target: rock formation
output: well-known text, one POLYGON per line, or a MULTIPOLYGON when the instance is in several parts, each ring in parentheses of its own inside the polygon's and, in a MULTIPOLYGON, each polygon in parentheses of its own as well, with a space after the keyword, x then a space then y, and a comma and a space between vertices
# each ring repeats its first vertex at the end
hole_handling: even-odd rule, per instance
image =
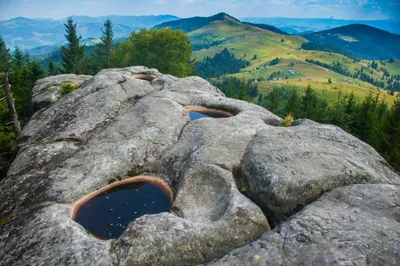
POLYGON ((263 108, 246 102, 227 98, 216 88, 201 78, 191 77, 181 79, 142 67, 103 70, 93 77, 69 75, 62 75, 39 80, 34 90, 34 103, 38 110, 23 130, 19 152, 0 188, 0 265, 191 265, 205 263, 227 265, 358 264, 375 264, 396 265, 400 258, 400 176, 371 147, 334 126, 320 124, 307 120, 297 120, 291 128, 280 127, 281 119, 263 108), (113 182, 130 177, 131 173, 146 174, 160 177, 171 187, 173 194, 172 212, 143 216, 131 223, 119 239, 105 241, 93 238, 78 224, 70 218, 71 209, 75 202, 84 196, 113 182), (200 106, 231 112, 234 116, 228 118, 190 120, 186 106, 200 106), (57 88, 66 80, 80 85, 78 89, 62 97, 57 88), (270 232, 270 225, 277 226, 270 232))

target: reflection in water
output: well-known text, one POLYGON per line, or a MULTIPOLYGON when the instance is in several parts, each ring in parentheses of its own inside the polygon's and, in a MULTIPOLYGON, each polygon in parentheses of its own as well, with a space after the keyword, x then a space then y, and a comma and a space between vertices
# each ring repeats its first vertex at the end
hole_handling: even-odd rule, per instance
POLYGON ((196 111, 190 111, 189 113, 191 120, 196 120, 204 118, 222 118, 231 117, 226 115, 225 114, 211 111, 204 111, 200 112, 196 111))
POLYGON ((155 185, 150 183, 141 182, 137 183, 124 185, 111 189, 84 203, 80 208, 74 220, 80 224, 93 235, 101 239, 105 239, 118 238, 124 231, 130 222, 146 214, 154 214, 170 211, 170 201, 169 197, 162 189, 155 185))

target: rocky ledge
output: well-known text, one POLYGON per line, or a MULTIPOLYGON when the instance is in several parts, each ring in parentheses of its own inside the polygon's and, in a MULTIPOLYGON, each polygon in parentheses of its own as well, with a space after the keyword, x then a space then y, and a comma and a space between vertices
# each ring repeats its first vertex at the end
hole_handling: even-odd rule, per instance
POLYGON ((121 69, 105 69, 93 77, 64 75, 39 80, 34 90, 34 102, 38 110, 25 127, 21 136, 19 153, 12 165, 5 180, 0 185, 0 265, 190 265, 206 263, 221 265, 291 265, 295 264, 336 265, 362 265, 371 264, 396 265, 400 259, 400 177, 374 149, 335 126, 323 125, 307 120, 298 120, 290 128, 280 127, 281 119, 263 108, 246 102, 227 98, 216 88, 201 78, 191 77, 181 79, 142 67, 132 67, 121 69), (93 238, 78 224, 70 218, 71 209, 79 199, 115 181, 129 178, 133 173, 159 177, 169 185, 173 194, 172 212, 144 216, 132 222, 118 239, 104 241, 93 238), (186 106, 206 107, 232 113, 232 117, 191 121, 186 106), (80 85, 78 89, 62 97, 58 89, 64 81, 80 85))

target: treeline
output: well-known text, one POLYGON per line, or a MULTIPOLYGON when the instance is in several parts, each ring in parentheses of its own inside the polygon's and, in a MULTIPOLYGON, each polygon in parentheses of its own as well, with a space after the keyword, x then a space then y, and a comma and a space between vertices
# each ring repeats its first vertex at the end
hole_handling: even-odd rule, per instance
POLYGON ((205 57, 204 60, 197 65, 196 70, 197 74, 202 77, 207 79, 219 76, 226 74, 238 73, 241 69, 246 67, 250 65, 249 61, 242 59, 237 59, 234 54, 231 54, 226 48, 219 53, 218 53, 213 57, 205 57))
POLYGON ((203 49, 207 49, 214 46, 217 46, 225 42, 226 41, 213 41, 213 42, 202 44, 192 44, 192 50, 194 51, 198 51, 203 49))
POLYGON ((321 62, 316 60, 310 59, 306 59, 305 61, 310 63, 318 65, 323 67, 334 71, 345 76, 351 77, 351 74, 349 70, 349 69, 338 61, 334 61, 333 64, 329 64, 321 62))
POLYGON ((354 56, 352 53, 347 50, 342 48, 335 45, 321 43, 311 42, 304 42, 306 43, 302 43, 301 48, 305 50, 314 50, 321 51, 332 52, 344 55, 352 59, 357 62, 361 60, 360 59, 354 56))
POLYGON ((258 85, 252 80, 251 79, 246 81, 235 77, 229 77, 224 79, 222 80, 224 81, 213 81, 212 84, 223 91, 227 97, 251 101, 253 98, 258 97, 259 93, 258 89, 258 85))
POLYGON ((109 20, 105 21, 100 40, 96 45, 87 47, 81 43, 82 37, 77 34, 77 25, 70 16, 65 25, 67 44, 61 47, 61 52, 62 56, 61 63, 50 61, 48 67, 50 75, 62 73, 85 74, 93 75, 98 73, 101 69, 119 67, 125 67, 135 65, 142 65, 152 68, 157 68, 160 72, 181 77, 193 74, 194 70, 190 60, 192 49, 189 39, 182 30, 172 30, 169 28, 161 29, 143 30, 131 33, 128 40, 114 44, 113 23, 109 20))
MULTIPOLYGON (((19 118, 22 127, 32 115, 34 111, 31 100, 32 96, 32 89, 37 79, 43 78, 45 76, 45 72, 38 62, 30 58, 29 54, 25 53, 16 45, 12 55, 0 35, 0 78, 3 79, 4 73, 8 72, 8 79, 12 92, 14 100, 15 108, 19 118)), ((11 122, 11 116, 9 107, 7 104, 5 90, 2 88, 0 91, 0 178, 5 175, 15 152, 17 147, 16 142, 16 133, 11 122)), ((0 87, 1 87, 5 87, 2 81, 0 87)))
POLYGON ((371 93, 365 97, 362 101, 358 101, 354 93, 346 94, 339 93, 337 100, 334 104, 328 105, 327 101, 323 99, 317 94, 315 90, 308 86, 304 93, 300 94, 296 88, 281 87, 277 87, 273 89, 262 98, 261 105, 272 112, 282 117, 292 114, 296 118, 307 118, 319 122, 337 125, 348 132, 373 146, 390 164, 398 170, 400 170, 400 102, 398 99, 390 109, 386 103, 380 99, 378 95, 375 96, 371 93))
POLYGON ((361 70, 357 70, 357 71, 353 76, 353 78, 357 78, 365 82, 367 82, 381 88, 385 88, 385 83, 383 80, 375 79, 367 73, 364 70, 362 66, 361 70))

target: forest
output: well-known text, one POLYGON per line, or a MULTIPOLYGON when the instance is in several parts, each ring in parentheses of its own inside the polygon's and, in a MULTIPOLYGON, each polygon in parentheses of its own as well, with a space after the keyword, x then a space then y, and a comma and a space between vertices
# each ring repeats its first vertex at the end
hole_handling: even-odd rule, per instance
POLYGON ((250 65, 249 61, 242 59, 238 59, 225 48, 225 49, 218 53, 213 57, 205 57, 203 61, 198 64, 196 70, 198 75, 206 79, 215 77, 227 74, 230 74, 240 72, 240 69, 244 68, 250 65))

